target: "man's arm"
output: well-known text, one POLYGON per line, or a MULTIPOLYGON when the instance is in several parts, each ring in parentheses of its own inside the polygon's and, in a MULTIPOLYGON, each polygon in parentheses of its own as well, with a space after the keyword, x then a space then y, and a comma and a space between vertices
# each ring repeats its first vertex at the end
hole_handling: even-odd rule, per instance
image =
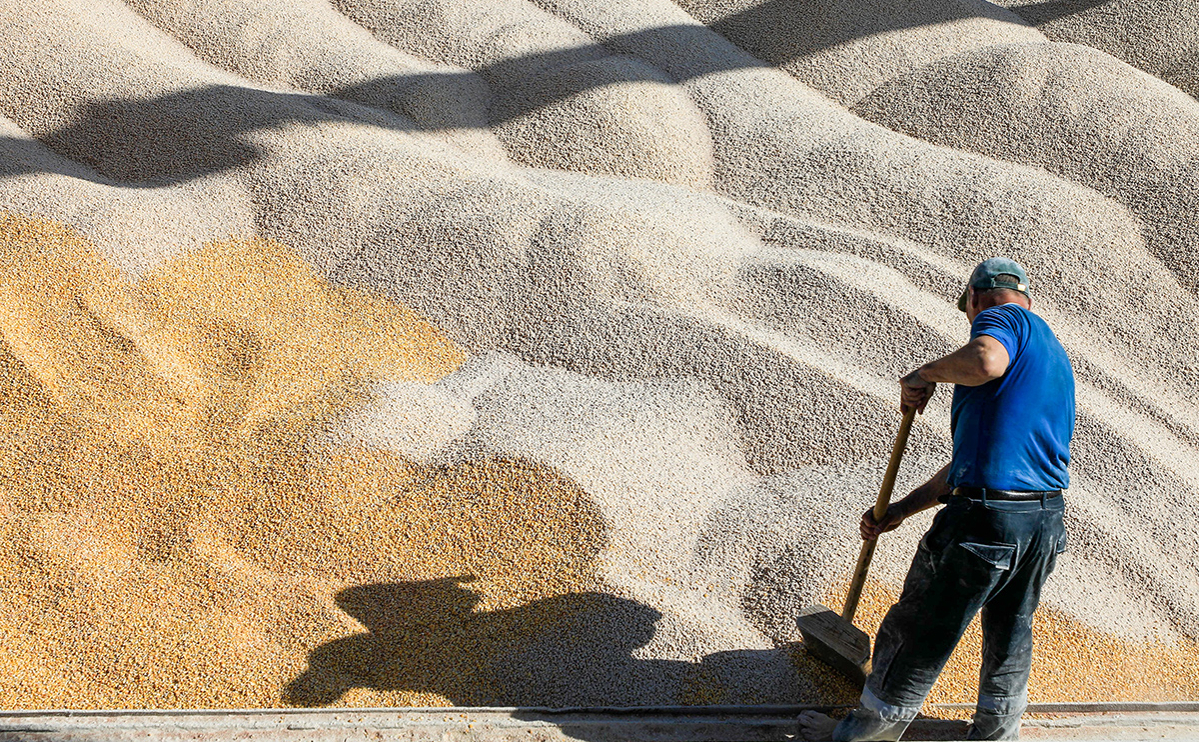
POLYGON ((950 354, 920 367, 917 372, 923 380, 934 383, 941 382, 960 384, 966 386, 978 386, 1000 377, 1005 373, 1010 361, 1009 355, 1004 345, 998 340, 988 335, 979 335, 964 346, 950 354))
MULTIPOLYGON (((1004 345, 990 335, 980 335, 951 354, 925 364, 901 379, 901 408, 905 411, 913 405, 921 414, 939 382, 978 386, 1000 377, 1005 373, 1010 363, 1010 357, 1004 345)), ((860 530, 863 540, 876 539, 880 534, 894 529, 908 517, 934 506, 941 496, 949 494, 947 464, 927 482, 914 490, 906 497, 890 504, 881 522, 874 520, 873 509, 865 511, 861 521, 860 530)))
POLYGON ((861 537, 865 540, 876 539, 880 534, 894 529, 910 516, 937 505, 938 498, 950 492, 947 482, 949 467, 948 463, 927 482, 915 489, 903 499, 891 503, 881 522, 874 521, 873 509, 867 510, 863 515, 860 526, 861 537))
POLYGON ((905 410, 914 406, 921 414, 935 391, 935 384, 941 382, 959 384, 966 386, 978 386, 1000 377, 1005 373, 1010 362, 1009 354, 1002 343, 989 335, 980 335, 951 354, 925 364, 901 379, 901 409, 905 410))

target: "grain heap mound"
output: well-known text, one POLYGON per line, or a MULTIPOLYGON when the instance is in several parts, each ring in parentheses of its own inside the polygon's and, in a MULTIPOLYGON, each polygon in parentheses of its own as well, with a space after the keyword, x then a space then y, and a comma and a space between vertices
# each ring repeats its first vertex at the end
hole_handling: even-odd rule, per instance
POLYGON ((1162 0, 1152 3, 1143 3, 1132 0, 1076 0, 1067 3, 1049 4, 1025 0, 1000 0, 996 4, 1005 6, 1035 26, 1052 40, 1086 45, 1096 48, 1154 75, 1199 98, 1199 80, 1196 76, 1196 60, 1199 56, 1199 4, 1193 0, 1162 0))
POLYGON ((917 3, 889 0, 871 3, 860 0, 786 0, 774 2, 683 0, 678 4, 699 20, 750 53, 791 74, 847 107, 890 79, 962 52, 1003 43, 1043 42, 1041 34, 1016 15, 996 5, 972 0, 939 0, 917 3))
MULTIPOLYGON (((952 303, 971 264, 994 253, 1017 257, 1033 274, 1036 309, 1056 328, 1078 370, 1079 422, 1069 506, 1072 545, 1046 595, 1034 699, 1197 698, 1199 529, 1174 514, 1199 494, 1199 304, 1195 297, 1194 158, 1165 135, 1199 126, 1199 104, 1094 48, 1050 42, 1010 11, 979 1, 868 4, 833 1, 503 0, 125 0, 0 0, 0 291, 0 464, 3 468, 0 634, 15 672, 0 673, 3 706, 568 705, 849 700, 850 689, 797 650, 794 613, 807 602, 838 600, 853 562, 857 516, 873 498, 896 425, 895 377, 963 340, 967 327, 952 303)), ((899 491, 941 466, 949 450, 947 399, 938 399, 917 427, 899 491)), ((877 622, 922 531, 918 522, 882 542, 863 616, 877 622)), ((969 645, 936 690, 935 700, 971 700, 969 645)))
POLYGON ((853 107, 860 116, 921 139, 1014 162, 1042 167, 1062 177, 1086 185, 1120 203, 1152 227, 1146 233, 1146 246, 1162 263, 1174 267, 1186 287, 1195 290, 1199 254, 1199 157, 1190 145, 1199 135, 1199 102, 1170 85, 1092 48, 1070 44, 998 45, 948 58, 881 86, 853 107), (1095 160, 1077 158, 1080 142, 1095 160), (1139 154, 1134 159, 1124 155, 1130 147, 1139 154))

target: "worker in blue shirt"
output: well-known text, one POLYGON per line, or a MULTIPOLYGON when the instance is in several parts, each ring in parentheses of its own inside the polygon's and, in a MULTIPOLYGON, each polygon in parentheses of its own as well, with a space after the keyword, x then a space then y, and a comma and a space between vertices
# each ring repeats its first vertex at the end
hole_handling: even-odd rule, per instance
POLYGON ((1032 311, 1026 272, 1016 261, 993 257, 977 266, 957 304, 971 322, 971 341, 955 352, 925 364, 901 379, 901 408, 923 411, 938 383, 955 383, 951 412, 952 461, 905 498, 892 503, 880 522, 867 510, 860 524, 862 539, 874 539, 916 513, 945 502, 919 545, 898 600, 880 626, 860 706, 840 723, 810 711, 800 716, 800 730, 808 739, 897 740, 912 720, 972 618, 981 611, 983 651, 978 700, 968 739, 1016 739, 1026 704, 1032 647, 1031 621, 1043 584, 1065 547, 1062 492, 1069 484, 1067 469, 1075 420, 1074 379, 1069 359, 1048 325, 1032 311))

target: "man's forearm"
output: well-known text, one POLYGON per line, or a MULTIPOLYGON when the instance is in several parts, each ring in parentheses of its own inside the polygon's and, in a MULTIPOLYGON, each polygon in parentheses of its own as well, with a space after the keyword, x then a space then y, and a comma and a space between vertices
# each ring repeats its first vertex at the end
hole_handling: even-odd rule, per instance
POLYGON ((936 505, 940 497, 949 494, 950 490, 947 483, 949 463, 924 484, 914 489, 909 495, 895 503, 905 519, 913 515, 936 505))
POLYGON ((925 364, 915 372, 923 381, 933 383, 950 383, 968 386, 978 386, 1002 375, 1006 369, 1009 362, 1007 351, 998 341, 986 336, 980 336, 951 354, 925 364))

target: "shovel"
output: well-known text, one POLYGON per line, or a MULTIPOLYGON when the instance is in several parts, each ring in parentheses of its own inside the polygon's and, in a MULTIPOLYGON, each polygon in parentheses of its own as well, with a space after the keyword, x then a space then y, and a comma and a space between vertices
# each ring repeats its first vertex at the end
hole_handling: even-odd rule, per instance
MULTIPOLYGON (((824 605, 817 604, 804 608, 796 620, 808 652, 836 669, 860 686, 864 684, 871 665, 870 637, 852 624, 877 541, 865 540, 862 545, 853 579, 840 616, 824 605)), ((888 466, 873 512, 876 521, 881 521, 886 513, 900 464, 917 408, 911 407, 904 414, 891 454, 888 466)))

